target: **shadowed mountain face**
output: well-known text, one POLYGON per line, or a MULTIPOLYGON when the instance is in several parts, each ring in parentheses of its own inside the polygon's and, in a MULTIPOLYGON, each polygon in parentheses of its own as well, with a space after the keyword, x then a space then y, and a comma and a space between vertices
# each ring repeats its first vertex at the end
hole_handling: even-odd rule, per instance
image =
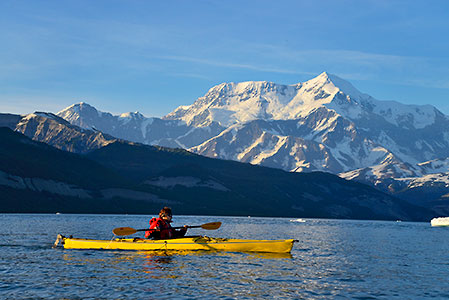
POLYGON ((0 126, 4 126, 21 133, 37 141, 44 142, 59 149, 76 153, 85 153, 102 147, 118 139, 98 131, 83 129, 77 126, 72 125, 63 119, 51 113, 36 112, 25 116, 6 114, 0 114, 0 126))
POLYGON ((0 194, 2 212, 61 212, 106 213, 145 213, 154 214, 162 205, 171 205, 179 214, 240 215, 339 218, 423 220, 431 216, 428 211, 387 195, 361 184, 344 180, 336 176, 319 172, 299 174, 230 161, 212 159, 193 154, 180 149, 170 149, 116 141, 86 155, 80 155, 62 151, 41 143, 33 141, 21 134, 6 128, 0 128, 0 194))

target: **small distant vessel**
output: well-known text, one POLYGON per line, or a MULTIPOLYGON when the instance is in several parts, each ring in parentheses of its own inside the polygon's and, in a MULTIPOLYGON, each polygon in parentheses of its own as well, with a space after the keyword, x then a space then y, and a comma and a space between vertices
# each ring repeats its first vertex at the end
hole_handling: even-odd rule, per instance
POLYGON ((433 218, 431 221, 431 225, 432 227, 436 227, 449 226, 449 217, 439 217, 437 218, 433 218))
POLYGON ((307 221, 305 220, 300 218, 298 219, 293 219, 289 221, 291 222, 296 222, 303 223, 307 221))

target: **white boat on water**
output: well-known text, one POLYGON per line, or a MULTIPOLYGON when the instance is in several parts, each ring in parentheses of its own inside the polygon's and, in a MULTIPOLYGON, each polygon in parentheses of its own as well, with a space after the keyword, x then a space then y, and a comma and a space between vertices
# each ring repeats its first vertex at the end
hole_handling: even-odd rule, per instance
POLYGON ((300 218, 298 219, 293 219, 289 221, 291 222, 305 223, 307 221, 305 220, 300 218))
POLYGON ((431 225, 432 227, 443 226, 449 226, 449 217, 440 217, 436 218, 433 218, 431 221, 431 225))

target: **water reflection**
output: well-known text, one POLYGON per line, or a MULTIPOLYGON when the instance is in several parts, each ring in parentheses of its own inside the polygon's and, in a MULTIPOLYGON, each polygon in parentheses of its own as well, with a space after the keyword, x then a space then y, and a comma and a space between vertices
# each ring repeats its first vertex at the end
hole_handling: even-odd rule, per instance
POLYGON ((216 257, 220 256, 249 259, 262 259, 266 260, 281 259, 291 259, 294 257, 289 253, 282 253, 240 252, 208 251, 171 250, 149 251, 139 251, 95 250, 61 250, 64 251, 68 251, 62 255, 63 261, 72 262, 82 262, 89 263, 108 262, 113 265, 125 262, 134 264, 137 260, 144 259, 146 265, 163 264, 170 264, 176 256, 216 257), (99 258, 87 258, 79 259, 79 255, 74 254, 81 254, 84 256, 94 255, 94 253, 106 253, 104 252, 115 255, 113 257, 99 258))
MULTIPOLYGON (((198 251, 127 251, 63 250, 62 258, 69 270, 74 268, 83 270, 82 281, 87 282, 100 278, 114 280, 127 280, 130 284, 135 286, 138 282, 150 280, 153 285, 164 286, 171 280, 177 285, 187 285, 195 290, 195 283, 192 287, 192 280, 202 280, 202 285, 216 290, 219 295, 223 294, 222 288, 215 286, 217 282, 229 282, 222 285, 231 292, 231 286, 263 286, 272 282, 293 282, 297 279, 291 271, 284 267, 291 264, 293 257, 289 254, 257 253, 241 253, 198 251)), ((156 289, 145 288, 155 294, 156 289)), ((233 296, 232 292, 226 293, 229 296, 233 296)), ((253 295, 260 295, 260 291, 253 295)))

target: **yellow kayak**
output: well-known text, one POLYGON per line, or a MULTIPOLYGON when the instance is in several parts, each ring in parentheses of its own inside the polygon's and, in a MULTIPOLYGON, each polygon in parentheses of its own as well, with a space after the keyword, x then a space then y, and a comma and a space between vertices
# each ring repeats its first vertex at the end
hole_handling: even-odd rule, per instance
POLYGON ((161 240, 153 240, 137 238, 115 238, 111 240, 98 240, 75 238, 67 238, 59 234, 54 246, 61 242, 65 249, 98 249, 121 250, 186 250, 190 251, 203 250, 218 251, 241 252, 257 252, 280 253, 290 253, 295 240, 291 239, 285 240, 259 240, 231 239, 215 238, 204 236, 198 236, 161 240))

